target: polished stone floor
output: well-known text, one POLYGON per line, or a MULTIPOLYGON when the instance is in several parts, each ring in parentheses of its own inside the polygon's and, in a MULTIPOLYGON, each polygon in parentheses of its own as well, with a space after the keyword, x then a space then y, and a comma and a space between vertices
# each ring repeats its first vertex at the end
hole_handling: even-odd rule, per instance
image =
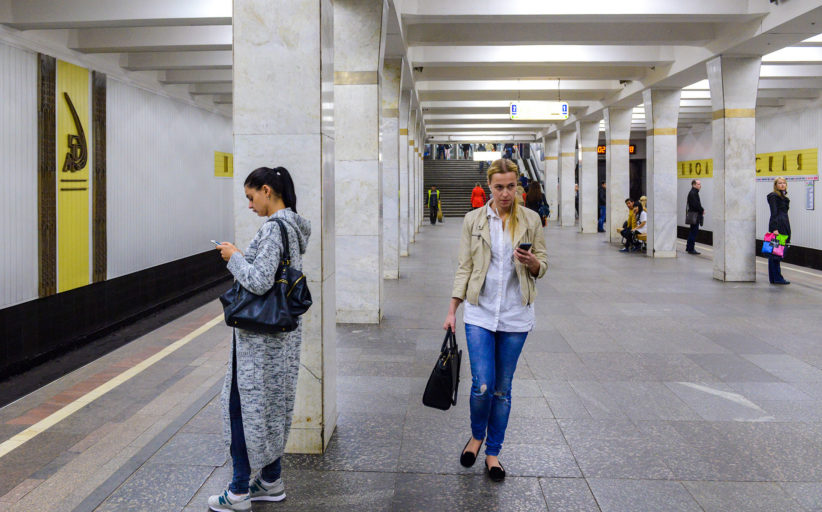
MULTIPOLYGON (((253 506, 256 511, 680 511, 822 511, 822 274, 804 269, 785 269, 785 276, 795 283, 785 288, 768 285, 764 260, 758 263, 759 283, 721 283, 712 279, 709 246, 697 258, 680 251, 677 259, 655 260, 636 254, 620 254, 599 235, 580 235, 572 229, 546 228, 551 269, 538 286, 537 327, 528 337, 513 385, 513 408, 501 459, 509 475, 503 484, 493 484, 482 473, 482 457, 473 469, 461 468, 457 458, 469 434, 468 395, 470 377, 466 358, 458 405, 447 412, 424 408, 420 397, 438 350, 455 266, 460 220, 447 218, 444 225, 424 226, 408 258, 401 259, 401 280, 385 282, 385 320, 378 326, 338 325, 338 428, 324 456, 286 455, 284 465, 287 501, 253 506)), ((219 406, 215 399, 224 371, 229 339, 228 329, 219 323, 155 365, 0 458, 0 510, 204 511, 206 497, 223 489, 231 474, 222 448, 219 406)), ((0 441, 5 440, 217 316, 221 309, 213 302, 0 410, 0 441)), ((465 346, 461 323, 457 339, 465 346)))

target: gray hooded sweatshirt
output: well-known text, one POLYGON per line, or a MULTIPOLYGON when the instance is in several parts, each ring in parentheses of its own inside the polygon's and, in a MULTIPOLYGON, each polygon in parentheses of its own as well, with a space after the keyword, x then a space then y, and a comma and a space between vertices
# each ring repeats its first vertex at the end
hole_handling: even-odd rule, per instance
MULTIPOLYGON (((231 434, 228 408, 232 376, 231 363, 236 355, 238 389, 240 398, 245 439, 251 466, 259 468, 272 463, 283 454, 291 424, 299 369, 302 334, 302 321, 292 333, 264 334, 234 328, 235 341, 221 395, 226 449, 230 447, 231 434)), ((244 254, 234 253, 226 266, 241 285, 252 293, 260 295, 272 288, 283 248, 281 233, 276 219, 284 219, 290 250, 290 263, 294 268, 302 270, 301 255, 305 253, 311 230, 309 221, 287 208, 274 213, 260 228, 244 254)))

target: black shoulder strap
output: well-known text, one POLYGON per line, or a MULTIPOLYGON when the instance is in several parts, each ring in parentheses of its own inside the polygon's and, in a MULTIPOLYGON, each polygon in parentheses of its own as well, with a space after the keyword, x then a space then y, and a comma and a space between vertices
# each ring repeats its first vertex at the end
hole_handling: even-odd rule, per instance
POLYGON ((281 256, 281 260, 290 260, 290 251, 288 237, 287 232, 284 226, 284 222, 278 218, 273 219, 280 229, 283 247, 283 253, 281 256))

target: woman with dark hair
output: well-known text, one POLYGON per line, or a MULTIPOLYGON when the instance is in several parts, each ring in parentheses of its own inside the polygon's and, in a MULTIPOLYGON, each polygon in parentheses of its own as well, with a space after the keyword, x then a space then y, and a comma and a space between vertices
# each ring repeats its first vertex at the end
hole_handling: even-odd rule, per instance
MULTIPOLYGON (((222 494, 209 497, 209 509, 219 512, 250 511, 252 501, 280 501, 286 497, 281 477, 281 459, 291 426, 299 366, 302 335, 301 324, 294 331, 275 334, 266 334, 234 328, 230 364, 224 383, 221 398, 223 409, 225 441, 233 462, 233 480, 222 494), (251 480, 251 467, 262 468, 251 480)), ((289 172, 284 167, 270 168, 262 167, 253 171, 245 180, 244 187, 250 210, 266 219, 243 255, 232 243, 223 242, 217 247, 235 279, 251 293, 262 295, 272 288, 281 258, 290 259, 290 266, 302 270, 302 259, 310 234, 310 222, 297 214, 294 186, 289 172), (285 229, 289 254, 283 254, 286 243, 282 238, 280 222, 285 229)))
POLYGON ((540 215, 542 225, 545 226, 546 222, 546 218, 541 215, 540 210, 545 201, 539 182, 533 181, 528 186, 525 198, 525 206, 540 215))
POLYGON ((472 378, 470 401, 471 436, 460 454, 460 464, 470 468, 475 462, 483 443, 485 443, 485 470, 492 481, 502 481, 506 474, 498 458, 504 439, 511 407, 511 386, 517 363, 526 339, 535 322, 533 304, 536 297, 536 280, 544 276, 548 265, 544 236, 538 215, 520 205, 517 190, 518 166, 510 160, 500 159, 493 162, 487 173, 488 186, 493 191, 493 199, 483 206, 465 215, 459 253, 459 261, 444 329, 456 330, 456 309, 465 301, 464 321, 472 378))
MULTIPOLYGON (((774 180, 773 191, 767 195, 767 199, 770 209, 770 213, 768 229, 775 234, 788 235, 788 242, 790 242, 791 229, 788 214, 790 200, 787 196, 787 180, 783 177, 778 177, 774 180)), ((779 284, 784 285, 791 284, 781 275, 781 257, 770 254, 768 259, 769 275, 769 282, 772 284, 779 284)))

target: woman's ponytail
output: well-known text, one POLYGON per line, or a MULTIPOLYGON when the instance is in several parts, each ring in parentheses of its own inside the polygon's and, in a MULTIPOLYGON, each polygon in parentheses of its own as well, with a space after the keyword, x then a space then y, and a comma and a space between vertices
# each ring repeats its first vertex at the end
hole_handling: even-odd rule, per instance
POLYGON ((269 167, 260 167, 251 172, 244 182, 244 186, 258 190, 267 184, 281 199, 286 207, 297 213, 297 200, 295 191, 293 181, 288 170, 283 167, 267 168, 269 167))

